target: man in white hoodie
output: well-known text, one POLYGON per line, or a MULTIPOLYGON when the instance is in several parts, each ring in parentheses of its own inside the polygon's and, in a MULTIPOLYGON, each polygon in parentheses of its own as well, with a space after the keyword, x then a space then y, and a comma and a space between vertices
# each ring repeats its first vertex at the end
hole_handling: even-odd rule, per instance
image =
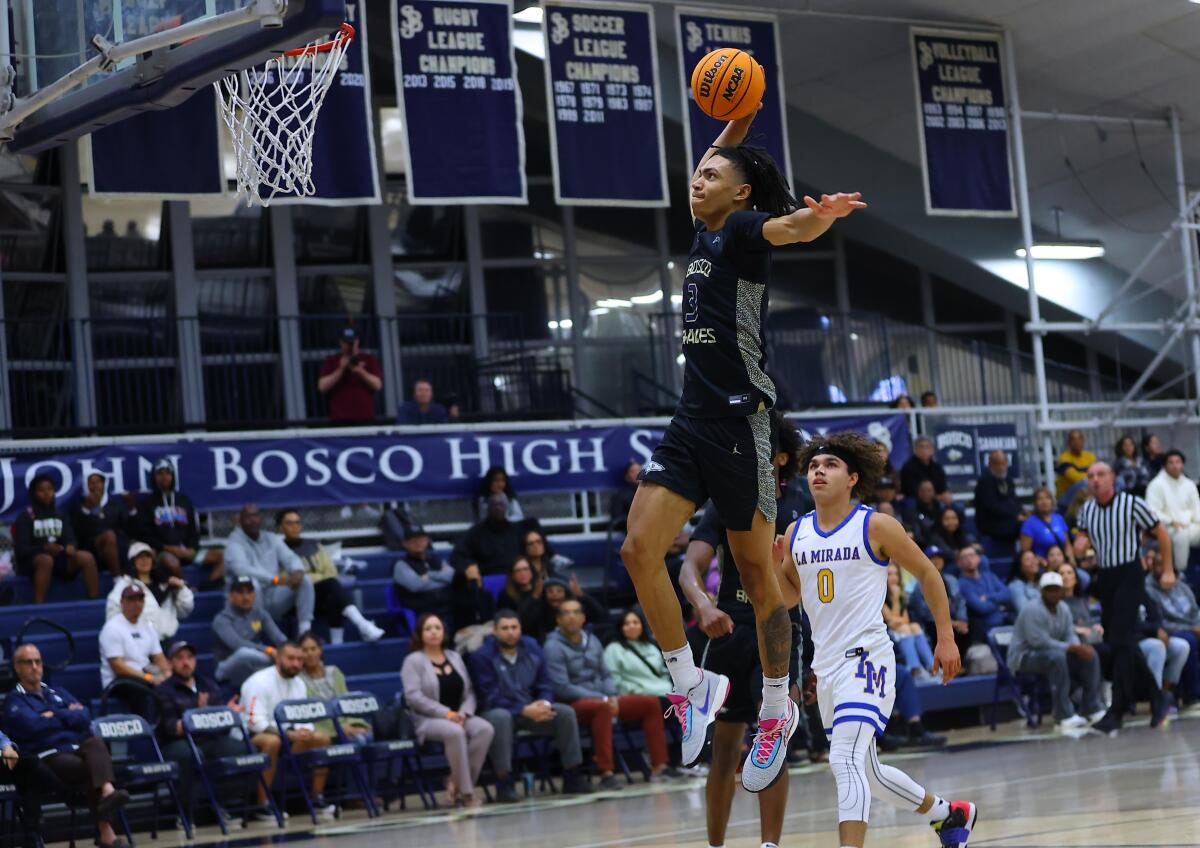
POLYGON ((1181 573, 1186 569, 1190 548, 1200 543, 1200 492, 1197 488, 1197 484, 1184 474, 1185 456, 1178 450, 1172 449, 1165 454, 1163 467, 1147 486, 1146 500, 1165 526, 1173 547, 1174 562, 1181 573))
POLYGON ((282 535, 262 530, 262 515, 256 504, 246 504, 239 513, 239 526, 234 529, 227 541, 224 556, 228 578, 249 577, 255 582, 259 601, 276 622, 280 622, 294 606, 297 617, 298 633, 304 633, 311 629, 314 614, 315 596, 314 586, 300 557, 287 546, 282 535))

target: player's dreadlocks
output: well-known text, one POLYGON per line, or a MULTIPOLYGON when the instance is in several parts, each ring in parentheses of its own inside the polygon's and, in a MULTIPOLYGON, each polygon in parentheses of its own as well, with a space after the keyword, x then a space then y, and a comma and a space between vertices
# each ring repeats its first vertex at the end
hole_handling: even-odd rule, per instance
POLYGON ((740 144, 740 145, 715 148, 713 155, 720 156, 730 162, 743 181, 752 187, 749 199, 750 209, 779 216, 788 214, 801 207, 775 161, 765 149, 754 145, 740 144))
POLYGON ((883 460, 874 442, 861 433, 849 431, 817 436, 805 444, 799 453, 800 468, 806 472, 813 458, 821 454, 832 454, 845 462, 850 472, 858 474, 859 478, 852 490, 852 496, 860 501, 870 497, 883 471, 883 460))
POLYGON ((779 469, 779 479, 785 482, 793 479, 800 470, 799 459, 799 454, 803 444, 803 440, 795 425, 786 418, 783 412, 777 409, 772 409, 770 415, 773 449, 775 454, 784 453, 788 455, 788 462, 779 469))

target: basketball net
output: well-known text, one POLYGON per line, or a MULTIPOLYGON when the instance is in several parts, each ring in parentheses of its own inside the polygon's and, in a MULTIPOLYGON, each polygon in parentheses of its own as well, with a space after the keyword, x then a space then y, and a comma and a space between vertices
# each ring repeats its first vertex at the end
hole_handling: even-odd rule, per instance
POLYGON ((276 195, 305 197, 314 195, 312 149, 318 114, 355 32, 351 25, 344 23, 331 40, 311 43, 271 59, 261 68, 239 71, 214 84, 224 121, 229 131, 236 160, 237 193, 244 195, 248 206, 256 202, 267 207, 276 195))

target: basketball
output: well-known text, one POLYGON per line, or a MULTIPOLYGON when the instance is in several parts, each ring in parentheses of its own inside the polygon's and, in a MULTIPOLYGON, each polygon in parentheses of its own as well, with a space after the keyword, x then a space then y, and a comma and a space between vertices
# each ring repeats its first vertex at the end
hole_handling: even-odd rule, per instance
POLYGON ((691 90, 693 98, 703 113, 719 120, 736 120, 753 114, 762 99, 765 88, 765 73, 763 67, 749 54, 741 50, 730 48, 718 48, 705 55, 696 65, 691 76, 691 90))

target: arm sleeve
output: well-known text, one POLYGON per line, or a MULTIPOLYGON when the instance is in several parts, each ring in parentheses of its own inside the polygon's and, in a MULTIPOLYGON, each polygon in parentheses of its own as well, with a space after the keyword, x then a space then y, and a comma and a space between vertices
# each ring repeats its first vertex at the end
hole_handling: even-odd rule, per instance
POLYGON ((112 628, 106 626, 101 631, 99 635, 99 644, 101 657, 106 660, 124 656, 124 648, 119 634, 112 628))
POLYGON ((439 561, 438 567, 429 571, 427 577, 431 583, 440 588, 443 588, 451 584, 455 576, 454 570, 449 564, 444 561, 439 561))
POLYGON ((266 709, 267 700, 258 693, 254 677, 253 675, 243 683, 240 693, 240 702, 243 706, 247 726, 250 732, 257 734, 265 731, 272 725, 272 718, 266 709))
POLYGON ((492 696, 497 688, 496 677, 490 663, 479 651, 467 656, 466 660, 468 669, 479 705, 480 712, 496 706, 492 702, 492 696))
POLYGON ((124 580, 119 578, 114 583, 113 588, 107 596, 105 610, 105 622, 120 614, 120 594, 126 584, 124 580))
POLYGON ((185 584, 176 593, 174 599, 176 610, 176 615, 178 619, 184 619, 191 615, 194 609, 194 594, 192 589, 185 584))
POLYGON ((995 612, 998 607, 993 599, 983 600, 981 591, 977 581, 971 581, 960 584, 969 612, 976 615, 985 616, 995 612))
POLYGON ((171 738, 179 738, 175 731, 176 723, 181 720, 182 715, 175 700, 169 693, 169 682, 155 688, 155 695, 159 708, 159 721, 158 728, 165 735, 171 738))
POLYGON ((537 669, 533 689, 534 698, 551 702, 555 702, 555 693, 553 681, 550 676, 548 664, 545 659, 544 654, 539 651, 537 655, 537 669))
POLYGON ((264 612, 263 629, 271 645, 278 646, 284 642, 287 638, 269 613, 264 612))
POLYGON ((240 542, 231 537, 227 539, 224 551, 224 560, 227 573, 232 577, 241 576, 248 574, 248 559, 245 551, 240 542))
POLYGON ((604 694, 571 683, 568 673, 566 658, 562 648, 552 642, 544 647, 545 665, 556 697, 567 702, 587 698, 600 697, 604 694))
POLYGON ((425 580, 415 572, 412 568, 403 558, 395 562, 393 569, 393 581, 403 589, 410 592, 419 592, 428 588, 425 580))
POLYGON ((1044 649, 1055 648, 1065 651, 1069 643, 1053 638, 1037 607, 1031 606, 1018 617, 1016 626, 1023 633, 1025 645, 1033 649, 1044 649))

